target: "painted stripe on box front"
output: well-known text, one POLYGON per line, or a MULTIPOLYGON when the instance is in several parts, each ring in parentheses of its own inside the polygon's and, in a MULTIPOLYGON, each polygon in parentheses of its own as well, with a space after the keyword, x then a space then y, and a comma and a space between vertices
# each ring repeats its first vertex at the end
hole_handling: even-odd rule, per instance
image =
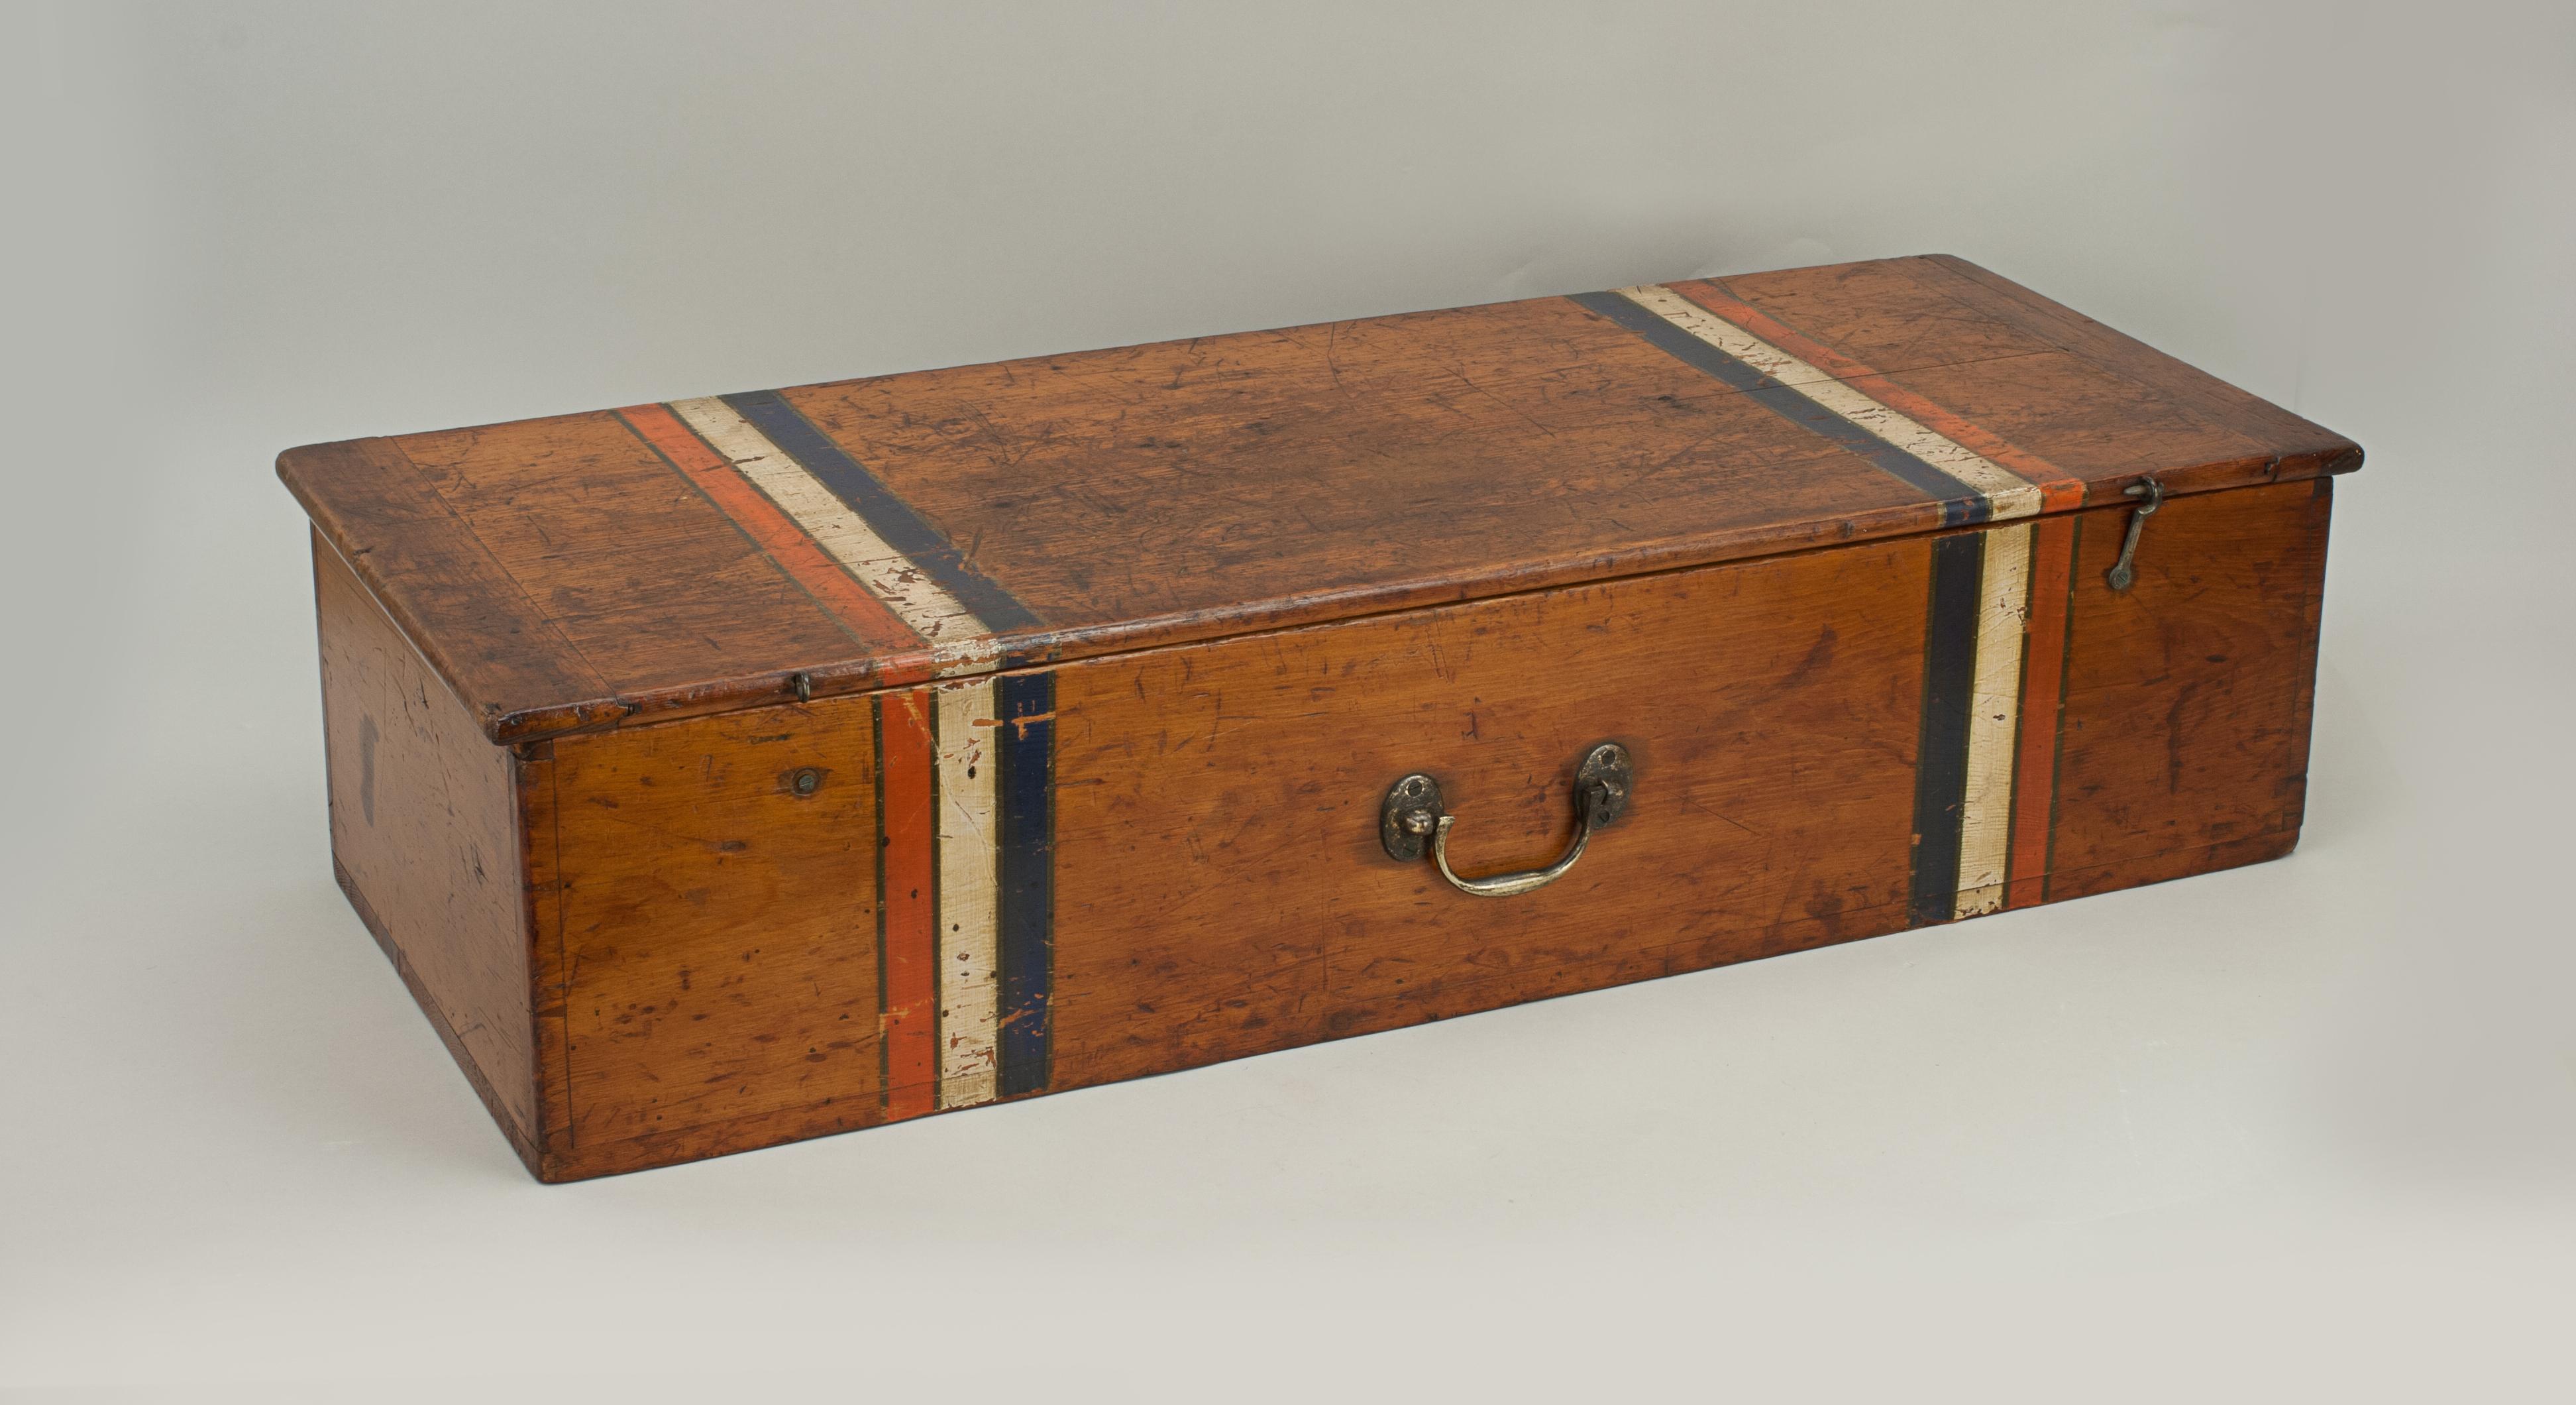
POLYGON ((2069 634, 2078 522, 2072 518, 2052 518, 2035 524, 2020 726, 2015 777, 2013 833, 2007 907, 2030 907, 2045 900, 2063 711, 2062 700, 2069 634))
POLYGON ((885 1108, 889 1121, 934 1112, 939 1077, 937 883, 935 859, 935 769, 929 693, 921 688, 882 694, 873 699, 883 800, 879 810, 880 924, 883 967, 881 1029, 885 1045, 885 1108))
POLYGON ((1995 911, 2002 906, 2012 830, 2015 738, 2021 694, 2024 630, 2028 602, 2031 523, 1985 531, 1972 688, 1968 706, 1965 778, 1961 803, 1959 876, 1953 916, 1966 917, 1995 911))
POLYGON ((1961 805, 1966 783, 1969 701, 1973 686, 1981 598, 1984 533, 1942 536, 1933 539, 1917 759, 1909 912, 1913 926, 1945 921, 1953 917, 1960 869, 1961 805))
POLYGON ((1053 957, 1053 807, 1054 677, 1052 672, 1001 675, 996 681, 1000 775, 1000 906, 998 930, 1000 1095, 1008 1096, 1044 1090, 1050 1083, 1053 957))
POLYGON ((935 731, 939 798, 937 847, 941 1108, 953 1108, 991 1101, 996 1094, 998 1003, 996 975, 998 856, 996 733, 993 679, 936 685, 935 731))

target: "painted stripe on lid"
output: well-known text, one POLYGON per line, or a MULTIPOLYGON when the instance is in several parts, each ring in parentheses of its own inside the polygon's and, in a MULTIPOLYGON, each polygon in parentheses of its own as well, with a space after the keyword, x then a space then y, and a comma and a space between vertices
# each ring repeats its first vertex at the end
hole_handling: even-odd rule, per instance
POLYGON ((1788 324, 1778 316, 1736 298, 1715 280, 1704 280, 1666 286, 1709 312, 1998 465, 2039 488, 2043 511, 2068 510, 2083 504, 2087 488, 2082 479, 1885 375, 1876 369, 1788 324))
POLYGON ((1945 526, 2036 514, 2041 504, 2038 490, 2023 479, 1711 313, 1668 288, 1650 285, 1575 297, 1575 301, 1631 328, 1668 352, 1732 384, 1777 413, 1843 445, 1942 505, 1945 526))
POLYGON ((2008 908, 2028 907, 2044 901, 2050 858, 2057 765, 2061 741, 2063 687, 2070 629, 2075 548, 2080 524, 2075 518, 2048 518, 2034 524, 2028 616, 2014 790, 2008 908))
POLYGON ((988 670, 998 665, 999 651, 987 622, 966 606, 822 482, 724 399, 713 397, 671 402, 670 408, 837 561, 856 581, 930 645, 943 673, 954 674, 988 670))
POLYGON ((953 1108, 991 1101, 997 1094, 998 985, 996 980, 998 869, 996 731, 993 679, 934 686, 938 801, 937 847, 940 1045, 940 1107, 953 1108))
POLYGON ((1050 1084, 1053 957, 1053 770, 1055 677, 1052 672, 1005 674, 996 678, 1000 789, 998 958, 1000 982, 1000 1095, 1010 1096, 1044 1090, 1050 1084))
POLYGON ((1944 526, 1985 520, 1990 506, 1973 487, 1868 432, 1642 304, 1616 291, 1577 295, 1570 300, 1627 328, 1654 346, 1742 392, 1747 399, 1862 458, 1940 505, 1944 526))
POLYGON ((970 564, 958 550, 896 493, 774 390, 727 395, 721 398, 836 495, 851 511, 866 520, 883 540, 905 556, 993 632, 1037 628, 1042 622, 1013 596, 970 564))
POLYGON ((1667 287, 1649 285, 1620 290, 1623 295, 1867 432, 1965 484, 1988 501, 1992 521, 2036 515, 2042 502, 2037 486, 1979 454, 1712 313, 1667 287))
POLYGON ((699 491, 790 578, 860 642, 879 652, 921 650, 925 641, 881 600, 867 591, 803 529, 665 405, 630 406, 615 412, 631 431, 699 491))
POLYGON ((2015 736, 2021 693, 2024 629, 2028 606, 2031 523, 1985 531, 1972 688, 1968 703, 1965 779, 1961 801, 1959 870, 1953 916, 1966 917, 1995 911, 2002 907, 2012 831, 2015 736))
POLYGON ((1976 647, 1980 618, 1984 533, 1940 536, 1932 539, 1923 685, 1918 740, 1909 913, 1912 926, 1947 921, 1953 917, 1960 874, 1961 804, 1966 788, 1969 701, 1974 684, 1976 647))

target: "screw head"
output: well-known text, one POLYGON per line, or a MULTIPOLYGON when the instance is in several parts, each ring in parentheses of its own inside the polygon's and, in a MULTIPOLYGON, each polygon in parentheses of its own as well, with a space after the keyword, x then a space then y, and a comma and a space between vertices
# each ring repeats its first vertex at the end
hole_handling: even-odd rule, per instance
POLYGON ((799 797, 807 797, 816 793, 822 782, 822 774, 817 768, 808 767, 796 770, 790 777, 790 790, 799 797))

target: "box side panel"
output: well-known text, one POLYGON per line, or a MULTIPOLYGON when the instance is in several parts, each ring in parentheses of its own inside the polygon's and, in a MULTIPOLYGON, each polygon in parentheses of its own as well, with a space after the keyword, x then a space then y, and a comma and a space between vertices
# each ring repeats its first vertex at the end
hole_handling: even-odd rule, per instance
POLYGON ((872 699, 861 697, 559 739, 529 767, 530 829, 547 837, 536 860, 539 1032, 544 1051, 544 1177, 569 1179, 847 1129, 878 1120, 881 1078, 877 789, 872 699))
POLYGON ((2109 590, 2102 572, 2117 557, 2128 520, 2125 512, 2087 514, 2079 521, 2047 897, 2067 898, 2288 853, 2301 826, 2331 499, 2331 478, 2169 501, 2143 528, 2130 590, 2109 590))
POLYGON ((2101 579, 2126 509, 1686 571, 907 690, 557 741, 549 784, 562 819, 560 1011, 553 1013, 548 1174, 566 1177, 638 1168, 1052 1089, 1106 1082, 2277 856, 2294 836, 2324 517, 2302 482, 2168 507, 2147 529, 2134 591, 2118 596, 2101 579), (1453 891, 1426 861, 1393 861, 1380 844, 1379 803, 1398 776, 1432 773, 1456 818, 1452 858, 1473 875, 1543 865, 1572 839, 1574 763, 1603 739, 1628 746, 1637 767, 1632 805, 1560 883, 1498 902, 1453 891), (825 782, 800 800, 792 776, 810 766, 825 782))
POLYGON ((314 552, 334 868, 342 887, 513 1144, 532 1162, 537 1125, 525 899, 511 751, 488 743, 474 718, 426 665, 338 555, 316 534, 314 552))

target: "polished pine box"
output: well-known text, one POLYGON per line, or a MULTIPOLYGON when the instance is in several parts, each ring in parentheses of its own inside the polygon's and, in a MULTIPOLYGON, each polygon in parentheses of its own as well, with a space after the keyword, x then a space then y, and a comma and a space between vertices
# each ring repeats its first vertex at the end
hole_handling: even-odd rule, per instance
POLYGON ((278 468, 312 517, 336 873, 520 1155, 548 1181, 619 1172, 1151 1073, 2269 859, 2298 838, 2332 478, 2361 461, 2351 443, 1968 263, 1929 256, 1752 275, 1041 358, 293 449, 278 468))

